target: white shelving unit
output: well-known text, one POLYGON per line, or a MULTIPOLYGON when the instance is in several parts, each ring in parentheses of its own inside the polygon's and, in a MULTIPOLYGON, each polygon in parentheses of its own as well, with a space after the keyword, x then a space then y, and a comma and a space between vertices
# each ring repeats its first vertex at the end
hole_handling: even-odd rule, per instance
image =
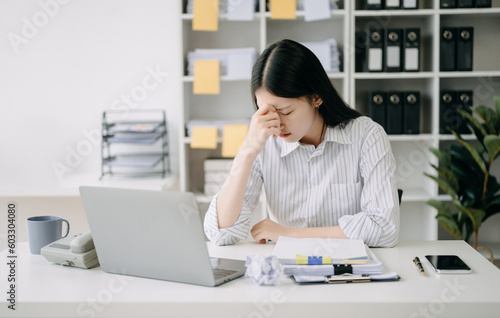
MULTIPOLYGON (((329 75, 334 85, 349 105, 364 113, 368 113, 368 92, 374 90, 417 90, 421 92, 421 135, 390 135, 389 138, 397 164, 396 176, 398 187, 404 190, 402 201, 400 239, 419 239, 432 240, 438 238, 438 224, 435 219, 436 211, 425 203, 430 198, 448 199, 441 195, 435 182, 423 175, 424 172, 436 174, 429 163, 438 163, 428 147, 444 147, 454 139, 452 135, 439 135, 439 96, 442 89, 470 90, 474 92, 473 105, 483 104, 493 107, 493 96, 500 95, 500 35, 500 0, 493 0, 493 8, 465 9, 439 9, 439 0, 421 0, 417 10, 381 10, 374 11, 362 10, 362 1, 339 1, 339 10, 332 11, 332 17, 328 20, 305 22, 303 12, 297 12, 297 20, 273 20, 265 9, 265 0, 260 0, 260 11, 255 13, 253 21, 249 22, 228 21, 224 15, 220 16, 218 32, 192 31, 192 14, 182 14, 183 50, 184 64, 187 52, 199 48, 223 48, 254 47, 260 53, 270 44, 285 37, 301 42, 320 41, 335 37, 341 52, 343 72, 329 75), (356 30, 374 22, 383 28, 417 27, 421 29, 421 71, 396 73, 355 73, 355 58, 354 47, 356 30), (439 43, 441 26, 474 26, 473 72, 439 72, 439 43)), ((192 95, 193 76, 183 76, 183 109, 182 128, 189 119, 201 117, 208 120, 240 118, 244 116, 250 118, 254 111, 251 99, 249 80, 231 80, 221 77, 221 95, 192 95)), ((218 150, 192 150, 189 146, 190 140, 182 130, 181 134, 180 165, 180 182, 182 190, 196 191, 203 188, 203 159, 210 157, 220 157, 220 137, 218 150)), ((475 139, 472 135, 466 139, 475 139)))

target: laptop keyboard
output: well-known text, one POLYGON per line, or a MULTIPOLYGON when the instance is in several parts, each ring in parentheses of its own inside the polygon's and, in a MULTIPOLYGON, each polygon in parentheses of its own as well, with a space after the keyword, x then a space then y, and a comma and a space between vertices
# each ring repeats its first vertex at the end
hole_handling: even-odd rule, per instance
POLYGON ((213 269, 214 278, 217 279, 223 278, 231 275, 237 272, 238 271, 225 269, 219 268, 213 268, 212 271, 213 269))

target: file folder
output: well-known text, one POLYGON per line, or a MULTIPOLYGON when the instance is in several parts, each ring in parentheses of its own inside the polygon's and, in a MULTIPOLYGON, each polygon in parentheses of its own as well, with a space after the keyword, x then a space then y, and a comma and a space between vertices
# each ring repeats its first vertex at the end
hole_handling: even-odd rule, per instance
POLYGON ((403 134, 403 108, 402 93, 398 92, 389 92, 388 97, 389 99, 387 109, 387 123, 386 121, 387 128, 386 130, 387 134, 403 134))
POLYGON ((384 42, 385 38, 384 34, 385 34, 384 29, 380 29, 376 30, 370 30, 368 40, 367 54, 368 72, 380 72, 384 70, 384 60, 385 62, 384 53, 384 42))
POLYGON ((355 33, 355 71, 358 72, 368 72, 367 55, 366 56, 367 49, 367 36, 366 32, 361 30, 357 30, 355 33))
POLYGON ((488 8, 492 7, 492 3, 491 0, 476 0, 475 6, 478 8, 488 8))
MULTIPOLYGON (((473 104, 473 90, 465 90, 463 91, 457 91, 457 102, 458 106, 457 109, 463 110, 472 115, 472 111, 471 108, 473 104)), ((471 132, 467 126, 468 121, 459 113, 457 115, 458 122, 457 123, 457 132, 461 134, 470 134, 471 132)))
POLYGON ((441 27, 440 46, 440 71, 456 71, 456 37, 457 29, 449 27, 441 27))
POLYGON ((409 28, 404 30, 403 43, 403 71, 408 72, 416 71, 416 72, 420 71, 420 53, 421 49, 420 30, 419 28, 409 28))
POLYGON ((380 10, 384 8, 384 4, 385 0, 364 0, 364 9, 367 10, 380 10))
POLYGON ((385 3, 385 9, 399 9, 401 6, 400 0, 386 0, 385 3))
POLYGON ((473 27, 461 27, 457 29, 457 37, 456 60, 456 69, 459 71, 472 71, 473 57, 473 27))
POLYGON ((387 29, 386 32, 385 48, 386 64, 385 62, 386 68, 384 69, 388 72, 401 72, 402 68, 402 64, 401 62, 402 56, 401 52, 402 48, 402 39, 403 29, 387 29))
POLYGON ((440 0, 440 8, 446 9, 451 8, 456 8, 456 1, 458 0, 440 0))
POLYGON ((420 110, 421 106, 420 92, 404 92, 404 105, 403 114, 404 120, 403 129, 403 133, 408 134, 420 134, 420 110))
POLYGON ((384 92, 371 92, 369 98, 370 98, 369 103, 369 111, 371 119, 381 125, 386 131, 387 129, 386 121, 387 115, 387 94, 384 92))
POLYGON ((474 1, 472 0, 457 0, 457 8, 470 8, 474 7, 474 1))
POLYGON ((417 0, 403 0, 402 3, 401 8, 404 9, 418 9, 419 5, 419 1, 417 0))
POLYGON ((452 134, 448 129, 449 128, 456 131, 458 119, 457 121, 456 102, 456 91, 441 91, 440 97, 440 119, 439 130, 440 134, 452 134))

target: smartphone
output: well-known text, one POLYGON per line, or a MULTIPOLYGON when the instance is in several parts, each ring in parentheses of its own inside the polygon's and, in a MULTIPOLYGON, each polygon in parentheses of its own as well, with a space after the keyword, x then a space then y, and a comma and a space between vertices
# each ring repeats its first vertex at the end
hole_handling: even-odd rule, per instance
POLYGON ((442 274, 466 274, 471 273, 471 268, 461 259, 456 255, 425 255, 426 258, 431 264, 435 269, 437 273, 442 274))

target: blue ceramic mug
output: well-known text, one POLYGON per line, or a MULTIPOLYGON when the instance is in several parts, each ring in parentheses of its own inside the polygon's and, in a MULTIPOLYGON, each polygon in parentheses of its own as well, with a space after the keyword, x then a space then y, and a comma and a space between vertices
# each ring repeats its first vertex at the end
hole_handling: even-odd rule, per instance
POLYGON ((30 250, 32 254, 41 254, 41 248, 55 241, 65 237, 68 235, 70 228, 69 222, 61 217, 55 216, 35 216, 27 219, 27 223, 28 237, 29 242, 30 250), (62 223, 65 222, 67 226, 66 233, 62 236, 62 223))

